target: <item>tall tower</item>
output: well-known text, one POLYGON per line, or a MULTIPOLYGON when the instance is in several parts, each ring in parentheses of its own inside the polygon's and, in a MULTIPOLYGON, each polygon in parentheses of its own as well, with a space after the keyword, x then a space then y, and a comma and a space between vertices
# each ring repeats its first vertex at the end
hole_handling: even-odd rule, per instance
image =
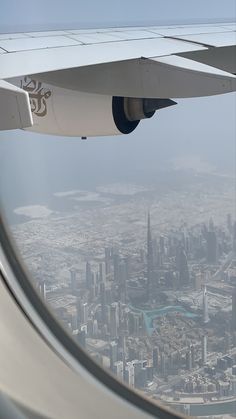
POLYGON ((208 307, 208 296, 207 292, 206 285, 204 285, 203 292, 203 323, 205 324, 209 322, 208 307))
POLYGON ((110 307, 110 333, 112 338, 115 339, 118 337, 118 318, 117 307, 117 303, 112 303, 110 307))
POLYGON ((99 265, 99 280, 102 284, 103 281, 105 284, 106 280, 106 278, 105 263, 104 262, 100 262, 99 265))
POLYGON ((159 352, 157 347, 154 347, 153 350, 153 367, 156 371, 158 367, 158 364, 159 352))
POLYGON ((91 266, 89 262, 86 262, 86 287, 89 291, 90 290, 92 283, 92 275, 91 266))
POLYGON ((154 284, 153 259, 153 251, 152 240, 151 229, 150 212, 148 212, 148 216, 147 233, 147 297, 148 301, 151 301, 153 297, 154 288, 154 284))
POLYGON ((105 248, 105 271, 106 275, 109 275, 111 272, 111 264, 112 256, 112 252, 111 248, 105 248))
POLYGON ((235 220, 233 227, 233 248, 234 258, 236 255, 236 222, 235 220))
POLYGON ((207 363, 207 335, 204 334, 203 338, 202 336, 202 361, 203 365, 207 363))
POLYGON ((120 258, 118 253, 115 253, 113 256, 113 260, 114 276, 114 280, 115 284, 118 284, 119 280, 119 270, 120 258))
POLYGON ((103 282, 101 282, 100 286, 100 290, 101 306, 101 311, 102 321, 103 325, 106 324, 106 292, 105 283, 103 282))
POLYGON ((71 271, 70 269, 70 282, 72 293, 74 290, 75 292, 77 288, 77 284, 76 271, 72 269, 71 271))
POLYGON ((125 303, 127 298, 127 288, 128 270, 128 258, 125 258, 127 259, 121 261, 119 265, 119 281, 118 285, 119 301, 123 303, 125 303))
POLYGON ((188 264, 186 253, 182 245, 177 249, 176 262, 176 266, 178 273, 179 271, 180 284, 183 285, 189 285, 190 280, 188 264))
POLYGON ((233 291, 232 298, 232 327, 233 331, 236 331, 236 286, 233 291))

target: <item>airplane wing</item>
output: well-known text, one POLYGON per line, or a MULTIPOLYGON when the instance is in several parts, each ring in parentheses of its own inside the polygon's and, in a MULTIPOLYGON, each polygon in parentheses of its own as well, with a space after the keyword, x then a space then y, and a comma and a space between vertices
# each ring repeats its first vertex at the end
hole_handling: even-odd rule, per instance
MULTIPOLYGON (((0 79, 14 84, 14 80, 27 75, 49 85, 90 94, 138 98, 156 98, 160 99, 205 96, 230 92, 236 90, 236 23, 217 23, 219 24, 138 27, 134 27, 36 32, 30 32, 10 34, 0 34, 0 79)), ((0 129, 11 128, 11 119, 13 128, 29 126, 32 116, 27 101, 21 101, 21 112, 25 118, 19 118, 19 108, 12 109, 10 99, 9 104, 11 117, 5 126, 0 118, 0 129)), ((12 88, 2 90, 0 85, 0 106, 4 106, 7 92, 12 96, 12 88)), ((15 94, 20 95, 20 88, 24 94, 27 90, 18 85, 19 91, 15 94)))

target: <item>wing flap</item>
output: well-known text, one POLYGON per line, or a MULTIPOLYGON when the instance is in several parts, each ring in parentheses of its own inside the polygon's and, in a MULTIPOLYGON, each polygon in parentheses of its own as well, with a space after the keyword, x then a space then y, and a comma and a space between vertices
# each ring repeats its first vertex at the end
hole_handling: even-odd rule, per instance
POLYGON ((228 46, 226 47, 216 48, 212 48, 201 51, 196 51, 187 53, 179 54, 180 56, 211 66, 222 70, 229 73, 236 74, 236 46, 228 46))
POLYGON ((152 60, 158 63, 161 67, 159 67, 159 75, 161 75, 162 83, 166 84, 165 85, 166 94, 170 93, 165 97, 183 98, 208 96, 236 91, 236 76, 211 66, 204 64, 182 57, 174 55, 171 55, 166 57, 162 57, 152 58, 152 60))
POLYGON ((30 127, 33 123, 29 100, 28 94, 23 90, 11 84, 4 81, 0 80, 0 105, 1 109, 0 116, 0 129, 5 130, 30 127))

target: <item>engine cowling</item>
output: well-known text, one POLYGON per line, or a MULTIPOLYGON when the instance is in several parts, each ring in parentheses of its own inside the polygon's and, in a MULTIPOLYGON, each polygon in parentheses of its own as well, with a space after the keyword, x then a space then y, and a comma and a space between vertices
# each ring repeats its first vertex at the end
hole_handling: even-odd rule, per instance
POLYGON ((27 76, 25 77, 11 80, 12 83, 27 91, 29 95, 31 108, 33 119, 33 126, 26 129, 35 132, 56 135, 82 137, 115 135, 132 133, 142 119, 153 117, 156 109, 170 105, 164 104, 165 99, 154 99, 132 98, 117 97, 76 91, 46 84, 27 76))

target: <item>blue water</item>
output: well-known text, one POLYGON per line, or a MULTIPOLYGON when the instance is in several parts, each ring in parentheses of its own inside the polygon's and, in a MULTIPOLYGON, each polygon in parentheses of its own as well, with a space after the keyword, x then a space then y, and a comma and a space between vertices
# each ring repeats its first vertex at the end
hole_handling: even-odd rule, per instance
POLYGON ((145 326, 149 336, 151 336, 154 330, 153 323, 154 320, 159 317, 165 315, 169 313, 174 312, 181 314, 185 317, 190 318, 196 318, 199 316, 196 314, 186 310, 184 307, 180 306, 166 306, 161 308, 150 310, 144 310, 135 308, 135 309, 132 307, 133 310, 143 313, 144 317, 145 326))

